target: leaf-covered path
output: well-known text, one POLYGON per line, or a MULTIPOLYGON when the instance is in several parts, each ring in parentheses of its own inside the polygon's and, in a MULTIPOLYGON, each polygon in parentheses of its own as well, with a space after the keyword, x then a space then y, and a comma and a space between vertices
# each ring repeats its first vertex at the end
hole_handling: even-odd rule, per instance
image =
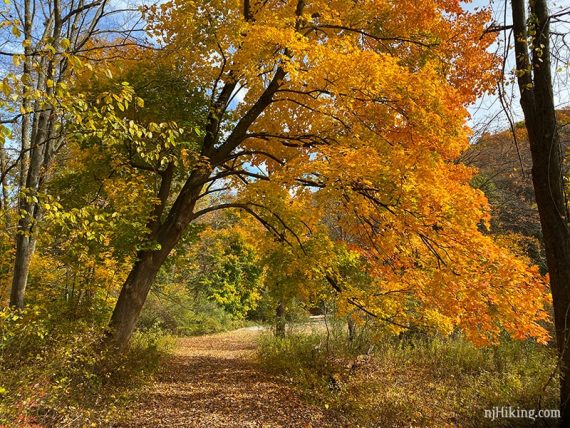
POLYGON ((174 356, 168 360, 155 383, 133 410, 132 419, 123 427, 261 427, 342 427, 348 425, 339 417, 303 401, 298 392, 278 379, 262 371, 255 361, 254 356, 258 331, 250 329, 241 329, 232 332, 198 337, 179 339, 174 356))

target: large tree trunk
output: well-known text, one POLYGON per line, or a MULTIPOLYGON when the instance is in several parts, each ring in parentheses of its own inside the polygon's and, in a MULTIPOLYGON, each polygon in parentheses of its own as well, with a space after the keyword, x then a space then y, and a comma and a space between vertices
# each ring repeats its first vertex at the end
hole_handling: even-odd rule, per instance
POLYGON ((528 36, 533 33, 527 32, 526 5, 524 0, 513 0, 512 5, 518 82, 532 156, 532 175, 537 205, 540 217, 553 300, 555 330, 560 362, 560 406, 562 417, 561 426, 570 426, 570 352, 568 348, 570 339, 570 235, 568 227, 569 216, 564 188, 563 163, 554 104, 550 57, 550 43, 549 19, 546 0, 535 0, 530 2, 530 9, 536 20, 532 54, 529 51, 528 36))
POLYGON ((113 341, 120 350, 125 348, 133 332, 140 313, 153 283, 160 268, 166 257, 162 253, 162 251, 145 251, 138 254, 139 258, 126 280, 121 290, 119 298, 113 312, 110 323, 110 327, 113 341))
MULTIPOLYGON (((158 227, 150 227, 154 232, 150 238, 155 240, 160 246, 160 250, 148 250, 139 252, 136 262, 122 287, 120 294, 112 315, 109 327, 110 331, 108 342, 120 350, 125 349, 134 330, 138 319, 151 287, 162 265, 174 247, 179 241, 187 227, 194 218, 194 209, 205 179, 209 176, 209 171, 195 172, 186 183, 172 207, 167 218, 163 224, 157 217, 158 227)), ((163 179, 163 185, 170 187, 169 180, 163 179)), ((163 190, 161 185, 160 194, 163 190)), ((167 201, 163 200, 162 205, 167 201)))
POLYGON ((533 163, 532 176, 541 223, 553 302, 555 330, 560 361, 560 398, 563 424, 560 426, 570 426, 570 351, 569 347, 570 339, 569 311, 570 307, 570 239, 568 230, 564 199, 561 184, 561 175, 559 145, 559 138, 556 131, 552 132, 552 121, 544 117, 544 122, 531 124, 528 128, 544 128, 543 133, 538 133, 530 137, 533 163))

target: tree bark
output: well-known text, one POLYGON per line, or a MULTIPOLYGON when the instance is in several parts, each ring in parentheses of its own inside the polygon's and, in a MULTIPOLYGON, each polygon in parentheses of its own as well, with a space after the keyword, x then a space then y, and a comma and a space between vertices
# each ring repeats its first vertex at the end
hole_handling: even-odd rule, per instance
POLYGON ((16 237, 16 249, 15 258, 13 279, 10 297, 10 305, 19 308, 23 308, 25 302, 24 300, 26 288, 28 280, 31 258, 35 249, 35 240, 32 236, 21 233, 16 237))
POLYGON ((530 10, 535 33, 532 39, 532 52, 529 52, 529 34, 526 17, 526 4, 524 0, 512 0, 512 6, 518 83, 532 157, 532 176, 535 195, 541 223, 553 302, 556 341, 560 360, 560 396, 561 426, 570 426, 570 352, 568 348, 570 339, 569 319, 570 311, 570 235, 568 227, 568 208, 564 189, 563 162, 555 110, 552 81, 550 57, 550 35, 547 5, 545 0, 535 0, 530 2, 530 10))
POLYGON ((110 325, 112 336, 112 340, 117 346, 121 350, 125 348, 134 330, 137 321, 152 284, 165 258, 161 255, 162 251, 145 251, 138 254, 138 260, 131 271, 121 290, 121 292, 111 318, 110 325))
POLYGON ((5 215, 5 223, 8 229, 9 225, 7 210, 8 208, 8 192, 7 169, 7 158, 5 148, 3 142, 0 146, 0 171, 1 177, 0 181, 1 191, 1 206, 2 210, 5 210, 4 217, 5 215))
POLYGON ((11 305, 20 308, 24 307, 24 298, 28 280, 30 264, 36 245, 36 225, 41 216, 41 208, 37 201, 30 198, 35 195, 41 190, 42 176, 46 172, 44 168, 48 154, 48 146, 47 142, 53 135, 54 122, 50 110, 34 115, 32 127, 30 154, 30 162, 26 171, 25 183, 20 190, 20 199, 19 210, 20 218, 18 222, 14 268, 10 302, 11 305))

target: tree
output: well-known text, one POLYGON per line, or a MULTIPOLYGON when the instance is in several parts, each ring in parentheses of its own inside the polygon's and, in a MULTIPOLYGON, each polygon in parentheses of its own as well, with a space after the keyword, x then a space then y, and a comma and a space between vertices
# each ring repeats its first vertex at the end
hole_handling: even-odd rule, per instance
POLYGON ((560 375, 561 427, 570 424, 570 353, 568 349, 570 338, 570 331, 568 327, 570 307, 570 232, 568 228, 570 218, 564 184, 563 165, 564 156, 561 149, 555 109, 552 80, 550 53, 550 19, 546 0, 535 0, 528 3, 530 14, 527 20, 527 3, 523 0, 512 0, 513 30, 515 41, 516 73, 532 158, 532 171, 533 185, 541 224, 552 295, 557 346, 560 358, 560 375))
MULTIPOLYGON (((101 48, 91 43, 97 37, 103 37, 98 25, 107 17, 120 11, 110 8, 107 0, 88 2, 62 1, 16 0, 7 4, 2 12, 3 22, 0 36, 4 46, 15 47, 2 52, 3 57, 11 60, 12 64, 4 63, 2 111, 5 117, 2 121, 0 150, 2 182, 5 197, 3 203, 5 209, 8 173, 18 169, 13 185, 17 192, 18 216, 10 304, 19 308, 23 307, 31 259, 35 250, 38 223, 42 215, 41 195, 50 171, 53 160, 66 141, 64 133, 66 102, 67 86, 74 71, 80 64, 79 55, 84 56, 101 48), (16 151, 14 156, 5 155, 10 150, 16 151), (16 130, 20 134, 15 138, 16 130)), ((115 32, 108 29, 108 35, 115 32)))
POLYGON ((287 320, 291 318, 292 308, 297 304, 303 305, 305 309, 317 307, 327 295, 333 294, 334 290, 326 287, 325 273, 329 267, 334 266, 334 244, 329 238, 326 232, 315 228, 309 236, 305 235, 301 246, 286 245, 267 236, 262 241, 260 253, 264 255, 262 261, 266 269, 265 278, 265 291, 264 295, 265 303, 271 305, 274 311, 275 336, 280 337, 285 337, 287 320))
POLYGON ((188 279, 188 289, 200 289, 232 316, 237 319, 244 319, 248 313, 256 307, 259 299, 263 276, 263 271, 254 247, 247 240, 246 232, 242 230, 238 224, 231 225, 229 229, 219 230, 207 228, 199 237, 199 242, 188 250, 188 252, 184 257, 193 274, 188 279))
MULTIPOLYGON (((223 209, 239 209, 258 219, 277 240, 302 247, 331 206, 336 209, 337 221, 347 232, 347 243, 362 254, 377 293, 361 293, 356 286, 348 289, 330 275, 331 283, 354 304, 401 329, 427 316, 446 325, 463 329, 471 339, 484 343, 495 340, 503 328, 517 338, 534 337, 545 341, 546 287, 537 270, 482 234, 480 228, 489 222, 486 198, 469 184, 474 171, 454 161, 467 146, 466 106, 492 85, 495 59, 485 51, 493 37, 480 37, 489 15, 485 12, 467 13, 454 1, 403 1, 396 8, 384 2, 274 1, 186 1, 180 0, 147 9, 151 33, 179 58, 174 67, 187 73, 190 87, 204 88, 209 97, 206 119, 199 126, 202 137, 195 148, 198 161, 187 167, 181 188, 174 188, 168 176, 169 161, 161 165, 157 212, 149 226, 149 239, 157 243, 157 247, 138 251, 135 264, 123 286, 111 319, 109 341, 123 349, 127 344, 154 278, 190 223, 208 213, 223 209), (232 198, 208 203, 208 196, 227 188, 232 198)), ((325 262, 318 270, 326 276, 325 262)))

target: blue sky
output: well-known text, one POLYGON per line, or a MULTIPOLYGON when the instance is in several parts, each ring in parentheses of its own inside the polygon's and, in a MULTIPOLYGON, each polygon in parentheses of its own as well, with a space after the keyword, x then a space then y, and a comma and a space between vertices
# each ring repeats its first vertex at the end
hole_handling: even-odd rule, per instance
MULTIPOLYGON (((486 130, 504 129, 509 125, 497 94, 491 94, 481 98, 470 109, 472 116, 470 124, 475 129, 475 136, 486 130)), ((554 85, 557 107, 570 107, 570 89, 568 60, 570 53, 567 48, 564 57, 566 63, 554 60, 554 68, 559 70, 555 73, 554 85)), ((505 20, 505 6, 506 8, 506 24, 511 25, 510 0, 475 0, 465 6, 469 11, 477 7, 491 7, 496 24, 503 24, 505 20)), ((513 120, 518 121, 522 119, 522 113, 519 103, 518 88, 511 82, 505 86, 505 99, 513 120)), ((570 0, 555 0, 549 2, 550 13, 555 13, 570 7, 570 0)), ((502 54, 505 48, 505 34, 500 34, 496 42, 491 49, 502 54)), ((505 68, 508 77, 510 77, 514 67, 512 48, 509 48, 510 55, 505 68)), ((559 23, 552 27, 561 33, 569 33, 570 25, 559 23)))
MULTIPOLYGON (((507 125, 507 120, 500 102, 496 94, 491 94, 483 97, 469 109, 472 116, 470 124, 475 130, 484 128, 497 129, 504 129, 507 125)), ((464 3, 465 9, 472 11, 478 8, 491 8, 493 12, 493 18, 496 23, 501 24, 505 21, 505 9, 507 24, 510 24, 510 0, 475 0, 464 3)), ((570 88, 568 62, 555 64, 559 71, 555 77, 555 90, 558 107, 570 106, 570 88)), ((518 100, 518 91, 515 85, 507 84, 505 88, 505 100, 515 121, 522 118, 518 100)), ((161 3, 165 0, 110 0, 111 8, 130 8, 146 4, 161 3)), ((557 12, 566 8, 570 8, 570 0, 550 0, 549 6, 552 13, 557 12)), ((505 34, 501 34, 491 49, 502 54, 505 48, 504 38, 505 34)), ((514 68, 511 54, 507 63, 506 72, 509 76, 514 68)), ((570 32, 570 24, 557 28, 561 32, 570 32)), ((132 21, 121 23, 126 27, 132 25, 132 21)), ((242 98, 239 93, 236 101, 242 98)))

